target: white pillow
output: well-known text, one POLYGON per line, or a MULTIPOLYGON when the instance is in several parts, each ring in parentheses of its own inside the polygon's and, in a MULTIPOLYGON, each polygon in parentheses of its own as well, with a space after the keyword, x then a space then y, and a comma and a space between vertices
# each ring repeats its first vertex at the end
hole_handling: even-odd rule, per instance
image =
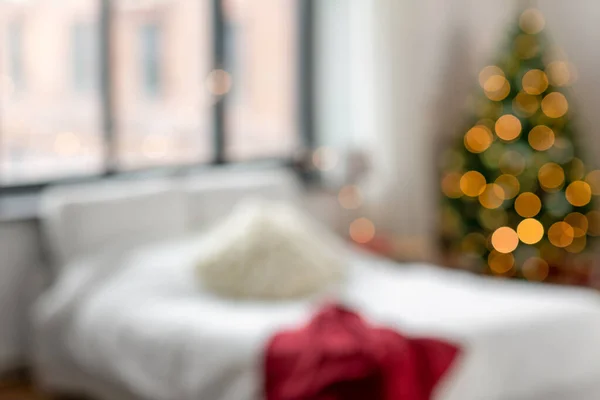
POLYGON ((256 200, 245 200, 237 205, 232 213, 208 232, 206 246, 207 251, 198 262, 198 272, 204 286, 221 295, 238 298, 268 298, 272 299, 289 298, 312 294, 326 288, 330 284, 340 280, 344 276, 345 268, 344 255, 345 249, 341 242, 324 228, 315 223, 297 210, 286 204, 256 200))

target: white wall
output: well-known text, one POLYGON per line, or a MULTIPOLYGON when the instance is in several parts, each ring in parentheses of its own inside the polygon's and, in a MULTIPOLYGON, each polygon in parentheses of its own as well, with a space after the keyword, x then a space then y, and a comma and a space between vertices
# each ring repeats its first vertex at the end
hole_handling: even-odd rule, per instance
POLYGON ((26 364, 28 347, 28 317, 35 286, 39 281, 40 263, 38 238, 34 222, 0 222, 0 373, 26 364))
MULTIPOLYGON (((436 227, 437 181, 436 156, 460 126, 464 113, 463 105, 470 91, 476 90, 477 74, 481 67, 494 60, 495 53, 504 43, 505 33, 516 20, 518 10, 531 3, 524 0, 375 0, 330 0, 325 3, 326 17, 322 17, 322 41, 319 91, 326 93, 320 106, 322 135, 333 145, 339 144, 341 138, 372 152, 374 163, 369 187, 371 211, 378 227, 391 230, 401 235, 423 237, 431 251, 436 227), (347 18, 343 24, 337 18, 347 18)), ((577 121, 591 161, 600 149, 600 114, 596 110, 600 101, 600 54, 597 49, 600 36, 600 3, 594 0, 567 2, 563 0, 541 0, 537 3, 546 16, 548 33, 564 50, 579 71, 579 80, 574 87, 571 102, 578 110, 577 121)))

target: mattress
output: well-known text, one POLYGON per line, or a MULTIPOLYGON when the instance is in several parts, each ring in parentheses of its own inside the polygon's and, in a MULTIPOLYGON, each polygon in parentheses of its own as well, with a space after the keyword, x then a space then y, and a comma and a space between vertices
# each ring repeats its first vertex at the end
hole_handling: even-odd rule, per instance
POLYGON ((167 400, 254 400, 262 397, 262 359, 265 343, 275 331, 304 322, 325 299, 336 299, 354 308, 373 323, 386 324, 408 335, 427 335, 456 342, 464 348, 464 352, 436 391, 435 400, 557 400, 561 399, 596 400, 600 397, 600 307, 596 293, 586 290, 493 280, 421 264, 401 265, 349 249, 350 269, 347 281, 327 293, 300 301, 270 302, 226 300, 206 292, 195 277, 195 262, 203 253, 203 239, 199 236, 150 246, 109 251, 74 263, 65 268, 54 286, 38 300, 34 312, 36 372, 41 381, 54 390, 81 391, 109 400, 128 399, 167 400))

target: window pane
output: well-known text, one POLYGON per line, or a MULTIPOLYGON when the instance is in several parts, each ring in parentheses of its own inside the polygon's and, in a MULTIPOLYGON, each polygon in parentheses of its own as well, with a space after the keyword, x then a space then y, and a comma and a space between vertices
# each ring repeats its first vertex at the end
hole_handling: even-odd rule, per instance
POLYGON ((213 160, 213 143, 211 123, 211 112, 212 102, 204 82, 211 64, 211 5, 209 0, 115 0, 113 4, 113 51, 111 60, 114 96, 114 108, 117 160, 120 168, 134 169, 152 166, 203 162, 213 160))
POLYGON ((228 159, 246 159, 262 157, 290 156, 299 143, 297 120, 297 36, 297 0, 224 0, 226 60, 226 70, 231 74, 232 80, 231 90, 226 97, 226 150, 228 159))
POLYGON ((19 2, 0 0, 0 184, 21 184, 80 175, 95 174, 103 170, 103 146, 101 125, 100 96, 97 84, 99 72, 97 68, 99 5, 97 0, 69 0, 55 1, 33 0, 19 2))

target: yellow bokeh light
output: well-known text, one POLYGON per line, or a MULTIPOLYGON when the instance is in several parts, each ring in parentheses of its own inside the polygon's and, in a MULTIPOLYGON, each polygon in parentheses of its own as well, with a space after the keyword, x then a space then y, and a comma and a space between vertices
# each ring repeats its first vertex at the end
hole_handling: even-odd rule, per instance
POLYGON ((585 176, 585 181, 590 185, 592 192, 593 195, 600 195, 600 170, 594 170, 590 172, 585 176))
POLYGON ((528 141, 532 148, 539 151, 543 151, 547 150, 553 146, 555 140, 555 136, 553 130, 548 127, 544 125, 538 125, 530 130, 528 137, 528 141))
POLYGON ((489 209, 494 209, 500 207, 504 201, 505 195, 504 191, 501 186, 494 183, 486 185, 483 191, 479 196, 479 201, 482 206, 489 209))
POLYGON ((574 253, 579 253, 585 250, 587 242, 586 236, 582 236, 580 237, 575 237, 570 245, 566 246, 565 249, 567 252, 574 253))
POLYGON ((227 94, 231 90, 232 84, 232 80, 231 75, 227 72, 221 69, 215 69, 208 74, 206 81, 206 85, 209 92, 213 95, 217 96, 221 96, 227 94))
POLYGON ((497 251, 501 253, 510 253, 516 249, 518 245, 519 239, 517 233, 511 227, 504 226, 499 228, 492 234, 491 241, 493 247, 497 251))
POLYGON ((539 282, 544 281, 547 277, 549 273, 549 266, 547 262, 541 258, 537 257, 531 257, 526 260, 523 264, 522 269, 522 273, 525 278, 530 281, 539 282))
POLYGON ((584 181, 575 181, 570 184, 567 188, 565 193, 567 201, 574 206, 581 207, 586 205, 591 201, 592 191, 590 185, 584 181))
POLYGON ((505 75, 502 69, 497 66, 493 65, 490 65, 485 67, 480 71, 479 76, 479 83, 481 87, 485 89, 486 82, 488 82, 488 81, 491 77, 496 76, 504 77, 505 75))
POLYGON ((562 61, 552 61, 546 68, 546 72, 548 76, 549 81, 553 86, 562 87, 570 85, 573 81, 576 75, 573 67, 569 63, 562 61))
POLYGON ((498 185, 503 189, 504 195, 504 199, 510 199, 515 197, 519 192, 520 188, 520 184, 518 180, 515 176, 508 174, 503 174, 496 179, 495 182, 498 185))
POLYGON ((499 167, 502 173, 506 174, 519 175, 523 172, 526 166, 526 160, 520 152, 511 150, 505 152, 500 158, 499 163, 499 167))
POLYGON ((514 263, 514 256, 511 254, 506 254, 495 251, 491 251, 488 257, 488 264, 491 271, 497 274, 503 274, 509 271, 513 267, 514 263))
POLYGON ((465 253, 472 253, 476 254, 481 255, 486 251, 486 238, 480 233, 473 232, 468 234, 467 234, 461 242, 461 251, 465 253))
POLYGON ((538 98, 536 96, 530 95, 524 92, 519 92, 515 97, 513 101, 513 109, 518 116, 525 117, 529 117, 536 113, 540 106, 538 98))
POLYGON ((531 34, 536 34, 543 30, 545 24, 545 20, 543 14, 538 9, 534 8, 529 8, 522 13, 519 19, 519 26, 524 33, 531 34))
POLYGON ((460 188, 465 195, 472 197, 478 197, 484 190, 486 185, 486 181, 484 176, 480 173, 476 171, 468 171, 461 177, 460 182, 460 188))
POLYGON ((458 198, 462 197, 463 193, 460 187, 460 182, 462 175, 456 172, 452 172, 447 174, 443 177, 441 185, 442 191, 447 197, 452 198, 458 198))
POLYGON ((349 232, 351 239, 357 243, 364 244, 370 242, 374 237, 376 232, 374 223, 368 219, 363 217, 355 220, 350 224, 349 232))
POLYGON ((578 212, 574 212, 567 215, 564 219, 564 221, 573 227, 574 233, 574 237, 580 237, 586 235, 589 225, 588 220, 586 216, 578 212))
POLYGON ((561 166, 555 163, 547 163, 542 166, 538 172, 538 179, 540 183, 544 189, 554 189, 560 187, 563 183, 565 178, 564 171, 561 166))
POLYGON ((600 236, 600 212, 595 210, 594 210, 587 213, 586 217, 588 221, 588 235, 593 236, 600 236))
POLYGON ((515 209, 519 215, 525 218, 529 218, 533 217, 539 213, 541 209, 541 201, 539 197, 533 193, 529 192, 526 192, 519 195, 515 201, 514 205, 515 209))
POLYGON ((517 228, 517 233, 519 238, 523 243, 530 244, 534 244, 540 241, 544 234, 544 230, 543 226, 540 222, 535 219, 531 218, 527 218, 520 222, 517 228))
POLYGON ((520 59, 530 59, 534 57, 538 54, 539 49, 539 45, 537 40, 535 36, 524 34, 519 34, 515 40, 514 45, 515 51, 520 59))
POLYGON ((506 224, 508 219, 508 216, 505 210, 501 209, 502 208, 492 209, 480 208, 478 215, 478 219, 483 227, 489 230, 494 230, 506 224))
POLYGON ((523 76, 522 80, 522 84, 523 90, 527 93, 531 95, 538 95, 544 92, 548 87, 548 79, 545 73, 541 70, 537 69, 534 69, 529 71, 523 76))
POLYGON ((547 116, 551 118, 559 118, 566 114, 568 110, 568 102, 566 98, 562 93, 556 92, 552 92, 545 96, 542 101, 541 106, 543 113, 547 116))
POLYGON ((549 228, 548 233, 548 238, 551 243, 556 247, 563 248, 569 245, 573 242, 574 236, 574 229, 569 224, 565 222, 560 221, 555 223, 549 228))
MULTIPOLYGON (((578 158, 573 158, 570 168, 569 173, 569 177, 571 181, 579 180, 583 180, 585 173, 585 166, 582 160, 578 158)), ((600 172, 599 170, 597 182, 599 186, 597 188, 600 194, 600 172)), ((586 182, 592 187, 592 193, 595 194, 594 186, 586 178, 586 182)))
POLYGON ((469 130, 464 137, 464 142, 465 146, 470 152, 475 153, 481 153, 489 148, 493 141, 493 136, 489 128, 483 125, 477 125, 469 130))
POLYGON ((519 119, 513 115, 507 114, 500 117, 496 122, 495 127, 495 131, 498 137, 506 141, 510 141, 516 139, 520 135, 522 127, 519 119))
MULTIPOLYGON (((342 208, 352 210, 357 209, 361 206, 363 202, 363 198, 361 190, 357 186, 353 185, 348 185, 341 188, 338 194, 338 200, 342 208)), ((459 176, 456 180, 456 187, 460 194, 460 188, 458 187, 458 183, 460 178, 460 174, 455 174, 459 176)))
POLYGON ((484 88, 484 92, 487 98, 493 101, 501 101, 507 97, 510 92, 510 84, 507 79, 503 76, 499 75, 494 75, 489 78, 485 83, 483 87, 484 88))

